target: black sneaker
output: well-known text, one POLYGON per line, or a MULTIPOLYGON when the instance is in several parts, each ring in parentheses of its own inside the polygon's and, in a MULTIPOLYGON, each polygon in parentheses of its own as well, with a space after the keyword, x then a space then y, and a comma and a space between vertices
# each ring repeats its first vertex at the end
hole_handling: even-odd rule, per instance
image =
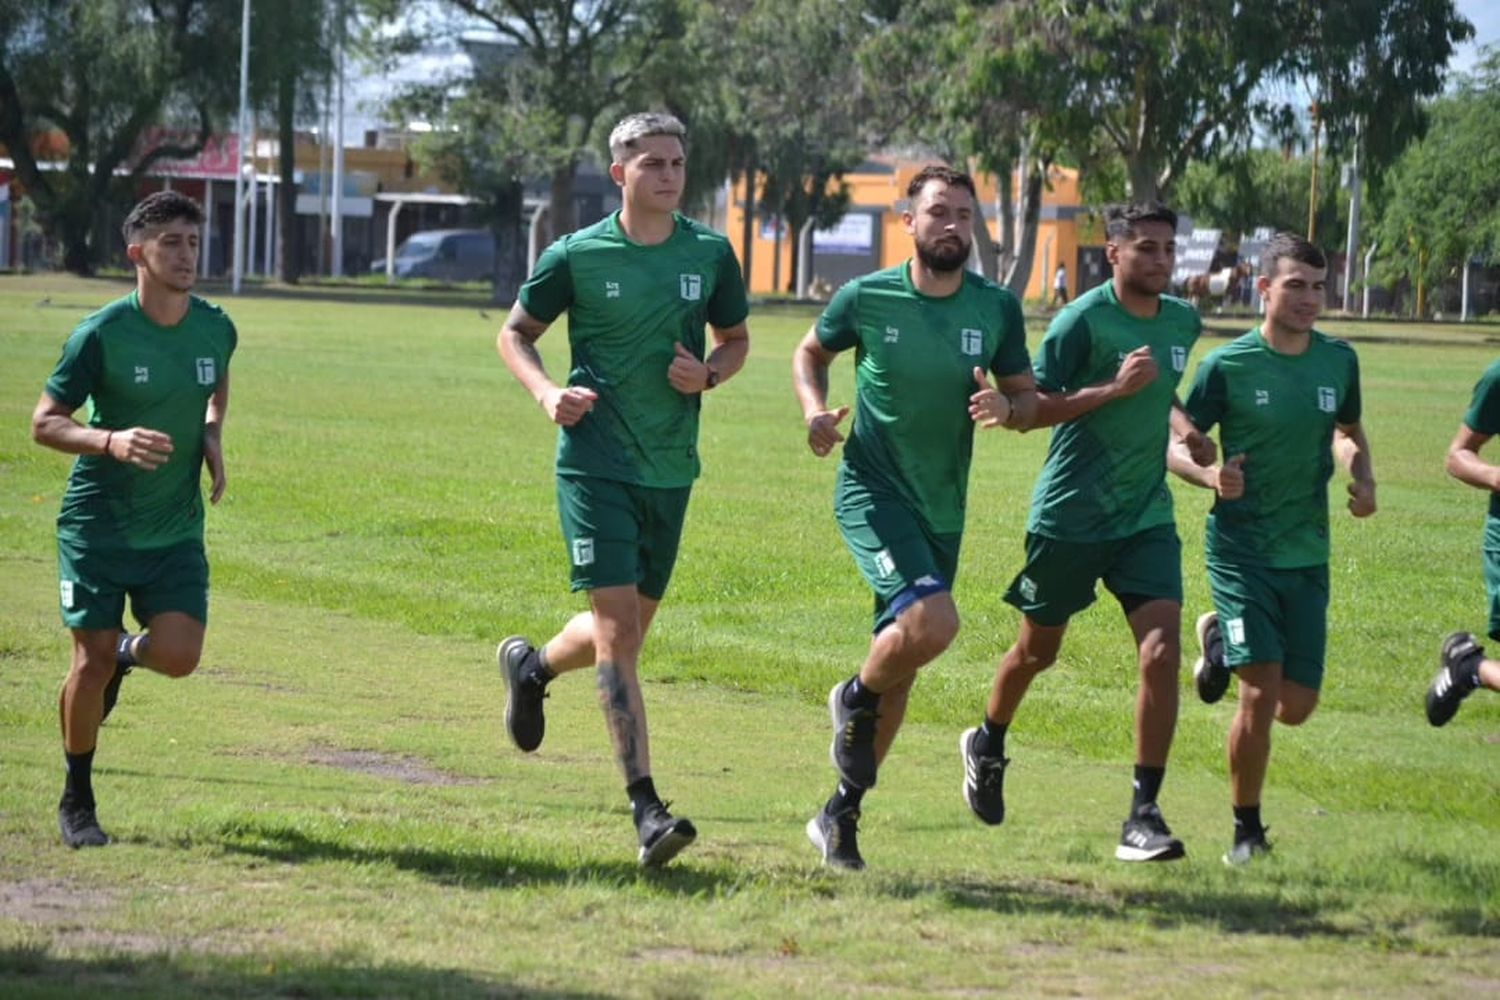
POLYGON ((103 692, 103 709, 101 717, 101 724, 110 716, 118 700, 121 685, 125 677, 134 667, 117 663, 115 671, 103 692))
POLYGON ((1181 841, 1173 837, 1156 804, 1152 803, 1139 809, 1123 823, 1121 839, 1116 851, 1116 858, 1126 862, 1178 860, 1186 855, 1181 841))
POLYGON ((1193 673, 1198 694, 1203 703, 1212 704, 1218 702, 1224 695, 1229 685, 1231 672, 1225 663, 1223 640, 1216 612, 1210 611, 1197 618, 1196 632, 1201 654, 1194 664, 1193 673))
POLYGON ((964 798, 970 809, 981 821, 989 825, 998 825, 1003 822, 1005 814, 1003 791, 1004 774, 1009 761, 1006 757, 981 756, 972 748, 979 732, 978 727, 973 727, 961 733, 959 746, 965 773, 963 788, 964 798))
POLYGON ((1222 860, 1224 864, 1233 867, 1249 865, 1254 859, 1267 855, 1271 852, 1271 845, 1266 838, 1267 828, 1263 828, 1236 840, 1230 850, 1223 855, 1222 860))
POLYGON ((696 828, 687 818, 675 818, 669 813, 666 804, 650 807, 643 817, 638 827, 640 845, 638 860, 642 867, 658 867, 666 864, 696 839, 696 828))
POLYGON ((833 731, 830 753, 831 760, 841 778, 848 784, 861 789, 869 789, 875 787, 877 767, 874 742, 878 713, 868 708, 846 708, 841 695, 849 680, 834 685, 830 692, 828 702, 833 731))
POLYGON ((806 832, 809 839, 820 852, 825 865, 838 869, 852 871, 863 870, 866 866, 858 848, 857 829, 860 813, 858 809, 849 808, 831 816, 824 807, 806 825, 806 832))
POLYGON ((110 844, 110 838, 101 828, 97 819, 94 805, 71 803, 65 799, 59 806, 58 817, 63 844, 75 849, 85 847, 101 847, 110 844))
POLYGON ((522 664, 534 647, 522 636, 510 636, 503 640, 497 648, 497 661, 507 689, 505 723, 508 734, 517 747, 524 752, 536 751, 543 739, 545 728, 543 702, 547 696, 545 689, 522 683, 521 672, 522 664))
POLYGON ((1473 668, 1470 662, 1483 657, 1483 649, 1472 634, 1467 632, 1455 632, 1446 637, 1441 645, 1440 658, 1441 666, 1426 695, 1426 714, 1431 725, 1437 727, 1445 725, 1455 715, 1463 700, 1473 691, 1473 685, 1467 679, 1473 668))

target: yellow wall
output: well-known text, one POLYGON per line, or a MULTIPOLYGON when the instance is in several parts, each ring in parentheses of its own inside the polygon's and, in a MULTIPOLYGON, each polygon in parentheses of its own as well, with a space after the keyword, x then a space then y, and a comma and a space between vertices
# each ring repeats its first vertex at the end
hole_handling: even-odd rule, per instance
MULTIPOLYGON (((904 228, 898 206, 904 199, 907 185, 927 161, 877 161, 893 167, 892 173, 854 173, 843 178, 849 187, 851 208, 881 208, 881 267, 894 266, 910 257, 911 241, 904 228)), ((1067 266, 1070 295, 1075 295, 1078 246, 1099 244, 1098 233, 1090 232, 1085 219, 1043 220, 1039 227, 1034 263, 1026 298, 1040 298, 1050 295, 1052 275, 1060 258, 1067 266)), ((763 238, 759 211, 752 246, 751 293, 771 293, 775 240, 763 238)), ((1080 205, 1077 170, 1054 167, 1043 193, 1043 206, 1074 207, 1080 205)), ((734 188, 725 228, 738 255, 742 254, 744 182, 734 188)), ((782 230, 780 289, 785 290, 793 281, 790 266, 794 233, 782 230)), ((992 175, 975 176, 980 202, 992 212, 995 203, 996 185, 992 175)), ((998 232, 998 220, 987 219, 992 237, 998 232)))

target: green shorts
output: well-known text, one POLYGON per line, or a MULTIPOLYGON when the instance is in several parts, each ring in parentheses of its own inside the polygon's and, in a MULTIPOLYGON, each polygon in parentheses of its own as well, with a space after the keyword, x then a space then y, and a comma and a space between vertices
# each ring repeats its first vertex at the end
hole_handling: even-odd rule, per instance
POLYGON ((1283 678, 1319 691, 1323 677, 1327 634, 1326 615, 1329 598, 1329 573, 1327 565, 1287 569, 1223 564, 1208 562, 1210 588, 1224 643, 1226 663, 1231 669, 1255 663, 1281 663, 1283 678))
POLYGON ((1123 538, 1096 542, 1067 542, 1028 532, 1026 539, 1026 564, 1009 587, 1004 599, 1038 624, 1049 627, 1060 626, 1094 602, 1099 581, 1129 609, 1125 601, 1169 600, 1182 603, 1181 546, 1174 524, 1162 524, 1123 538))
POLYGON ((156 615, 166 612, 181 612, 207 624, 209 569, 202 540, 192 540, 159 549, 142 550, 98 549, 70 540, 58 538, 60 608, 64 624, 71 629, 123 629, 125 601, 129 596, 133 617, 145 628, 156 615))
POLYGON ((873 630, 878 633, 917 600, 934 593, 950 591, 955 579, 962 537, 961 533, 945 534, 933 533, 905 501, 860 482, 845 466, 840 468, 835 494, 835 514, 839 529, 860 571, 875 593, 873 630))
POLYGON ((691 487, 655 488, 586 476, 558 476, 557 485, 559 516, 571 567, 571 590, 576 591, 634 584, 644 597, 659 600, 665 594, 677 556, 691 487))
POLYGON ((1500 549, 1484 549, 1483 554, 1483 576, 1487 593, 1489 610, 1488 633, 1491 639, 1500 640, 1500 549))

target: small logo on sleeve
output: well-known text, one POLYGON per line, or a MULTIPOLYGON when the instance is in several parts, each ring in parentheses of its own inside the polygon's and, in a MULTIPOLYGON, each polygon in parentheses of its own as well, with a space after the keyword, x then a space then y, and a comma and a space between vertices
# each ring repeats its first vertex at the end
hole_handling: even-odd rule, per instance
POLYGON ((1268 389, 1255 389, 1255 402, 1257 406, 1265 406, 1270 404, 1270 394, 1268 389))
POLYGON ((618 299, 621 295, 620 283, 617 281, 610 281, 606 280, 604 283, 605 289, 605 297, 609 299, 618 299))
POLYGON ((201 386, 208 387, 216 384, 216 366, 215 359, 211 357, 203 357, 196 360, 197 383, 201 386))
POLYGON ((147 384, 149 381, 149 366, 138 365, 134 367, 134 382, 137 384, 147 384))
POLYGON ((884 343, 891 344, 897 343, 899 339, 899 328, 892 326, 886 326, 884 332, 884 343))
POLYGON ((685 273, 680 275, 680 284, 681 298, 686 301, 697 301, 701 298, 702 286, 702 276, 696 273, 690 274, 685 273))

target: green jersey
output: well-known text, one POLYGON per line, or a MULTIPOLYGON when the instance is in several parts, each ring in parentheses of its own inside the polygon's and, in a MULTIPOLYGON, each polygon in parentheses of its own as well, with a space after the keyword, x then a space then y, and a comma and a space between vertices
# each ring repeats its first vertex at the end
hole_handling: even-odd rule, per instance
POLYGON ((907 263, 849 281, 835 294, 816 325, 818 340, 830 352, 856 348, 855 419, 842 461, 861 483, 890 491, 905 502, 936 533, 956 533, 963 528, 974 425, 968 411, 969 397, 979 390, 972 371, 977 367, 1002 377, 1030 370, 1021 307, 1012 293, 968 271, 957 293, 943 297, 926 296, 912 285, 907 263))
MULTIPOLYGON (((1474 388, 1471 404, 1463 419, 1464 424, 1475 433, 1490 435, 1500 434, 1500 359, 1496 359, 1486 370, 1474 388)), ((1486 550, 1500 550, 1500 493, 1491 493, 1487 518, 1484 545, 1486 550)))
POLYGON ((667 380, 678 342, 700 360, 706 355, 705 322, 721 329, 739 325, 749 312, 739 264, 726 237, 678 214, 674 234, 660 245, 635 244, 625 236, 616 214, 560 239, 544 252, 519 294, 520 305, 535 319, 549 323, 567 310, 571 361, 567 385, 587 387, 598 394, 592 410, 573 426, 560 430, 556 466, 559 474, 585 475, 651 487, 672 488, 690 485, 700 472, 697 444, 700 396, 680 394, 667 380))
POLYGON ((1027 532, 1067 542, 1089 542, 1119 539, 1174 520, 1171 497, 1164 482, 1170 411, 1190 353, 1202 330, 1197 310, 1181 299, 1162 295, 1157 316, 1145 320, 1132 315, 1119 304, 1112 281, 1084 293, 1054 318, 1041 345, 1036 371, 1039 389, 1046 393, 1070 392, 1112 380, 1129 352, 1148 345, 1160 371, 1156 379, 1135 394, 1112 401, 1053 429, 1047 457, 1033 494, 1027 532))
POLYGON ((1205 432, 1219 424, 1222 461, 1244 454, 1245 494, 1236 500, 1217 499, 1207 520, 1205 551, 1209 562, 1287 569, 1321 566, 1329 560, 1329 515, 1327 485, 1333 471, 1332 440, 1335 424, 1351 425, 1360 421, 1361 399, 1356 352, 1346 343, 1312 330, 1307 350, 1294 356, 1273 351, 1257 327, 1208 355, 1199 366, 1185 406, 1196 427, 1205 432))
POLYGON ((90 401, 89 426, 114 430, 142 427, 169 434, 174 447, 168 462, 150 472, 102 455, 82 455, 75 461, 57 523, 60 536, 92 548, 148 550, 202 538, 204 513, 200 484, 205 406, 225 376, 238 339, 235 327, 221 309, 193 296, 185 317, 173 327, 159 326, 142 311, 136 291, 84 319, 66 341, 59 361, 44 389, 49 397, 75 410, 90 401))

